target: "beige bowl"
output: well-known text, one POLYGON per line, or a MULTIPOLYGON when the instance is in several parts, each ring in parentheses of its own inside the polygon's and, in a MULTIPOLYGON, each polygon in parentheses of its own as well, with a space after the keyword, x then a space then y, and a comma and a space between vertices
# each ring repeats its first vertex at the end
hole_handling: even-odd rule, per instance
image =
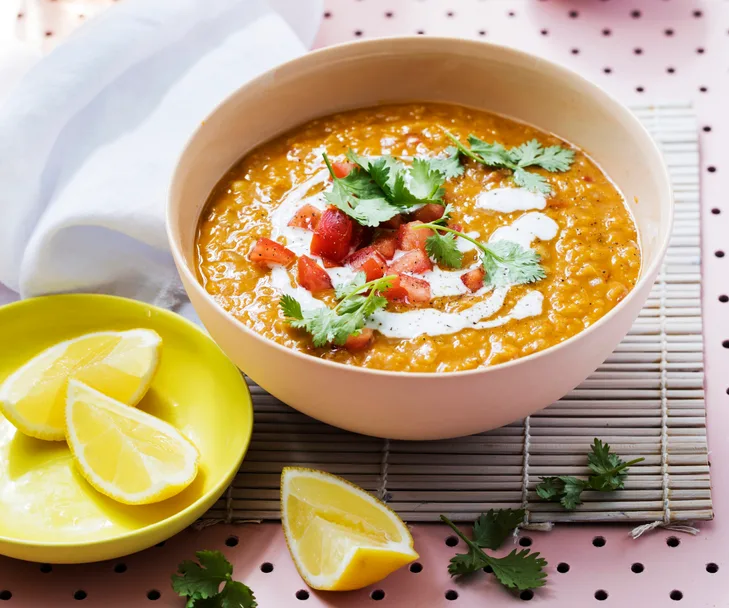
POLYGON ((666 168, 652 139, 631 112, 596 86, 567 69, 516 50, 485 43, 447 38, 416 37, 372 40, 327 48, 304 56, 268 72, 242 87, 205 119, 181 157, 171 187, 167 219, 172 252, 189 297, 206 328, 225 353, 258 384, 289 405, 319 420, 356 432, 389 438, 428 439, 452 437, 488 430, 515 421, 548 406, 579 384, 606 358, 626 334, 648 296, 667 246, 672 222, 672 195, 666 168), (454 103, 503 114, 557 134, 591 154, 621 189, 637 220, 643 253, 643 269, 637 286, 616 308, 588 329, 557 346, 505 364, 479 370, 443 374, 378 371, 329 362, 291 350, 257 334, 230 315, 207 294, 195 277, 194 242, 198 218, 212 188, 235 162, 254 147, 306 121, 338 111, 392 102, 421 100, 454 103))

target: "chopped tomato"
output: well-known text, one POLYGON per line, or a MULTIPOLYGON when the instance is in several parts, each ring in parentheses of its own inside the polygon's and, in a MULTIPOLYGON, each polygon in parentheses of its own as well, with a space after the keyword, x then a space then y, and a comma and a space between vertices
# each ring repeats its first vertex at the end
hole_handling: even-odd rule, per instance
POLYGON ((346 349, 352 352, 356 352, 361 351, 369 347, 374 339, 374 330, 367 328, 363 328, 360 334, 348 337, 344 345, 346 349))
POLYGON ((373 241, 371 246, 378 251, 381 255, 387 259, 392 259, 397 249, 397 234, 393 231, 383 231, 377 235, 373 241))
POLYGON ((393 229, 397 229, 403 224, 404 220, 402 215, 398 214, 392 218, 380 224, 380 227, 384 228, 393 229))
POLYGON ((310 250, 312 254, 320 256, 334 262, 341 262, 348 256, 352 236, 353 224, 352 220, 340 210, 329 208, 323 213, 313 236, 310 250))
POLYGON ((391 263, 389 267, 390 272, 397 273, 407 272, 416 273, 420 273, 432 270, 432 263, 425 251, 418 249, 414 249, 406 253, 396 260, 391 263))
POLYGON ((371 246, 359 250, 352 254, 348 260, 349 265, 356 270, 365 272, 367 281, 371 281, 383 277, 387 269, 387 263, 384 257, 376 250, 371 246))
POLYGON ((359 248, 366 244, 368 244, 371 239, 372 233, 372 228, 364 226, 356 222, 353 222, 353 228, 352 233, 351 246, 355 248, 359 248))
POLYGON ((408 293, 406 289, 401 285, 401 276, 396 276, 392 281, 391 287, 384 291, 382 294, 385 297, 390 301, 399 302, 403 302, 406 300, 408 293))
POLYGON ((341 267, 343 263, 332 261, 326 258, 322 258, 322 264, 324 268, 328 268, 341 267))
POLYGON ((415 227, 424 223, 418 220, 401 225, 398 231, 398 245, 401 250, 412 250, 419 249, 425 252, 425 243, 428 237, 432 235, 432 230, 428 229, 418 229, 415 227))
POLYGON ((312 231, 316 229, 322 214, 322 211, 309 204, 305 204, 304 206, 298 209, 288 224, 288 226, 301 228, 310 230, 312 231))
POLYGON ((326 271, 317 264, 316 261, 306 256, 301 256, 298 260, 297 268, 298 284, 313 293, 331 289, 333 286, 330 278, 326 271))
POLYGON ((461 275, 461 279, 464 284, 470 291, 475 292, 482 288, 484 284, 485 272, 484 267, 479 267, 461 275))
POLYGON ((432 203, 434 204, 427 204, 412 213, 411 216, 414 220, 418 220, 422 222, 427 223, 440 219, 444 215, 445 208, 443 205, 432 203))
POLYGON ((332 162, 332 168, 334 175, 338 178, 343 178, 347 176, 352 170, 355 166, 355 164, 350 162, 332 162))
POLYGON ((427 302, 431 300, 431 291, 430 284, 426 281, 422 279, 405 275, 400 275, 400 286, 406 290, 407 294, 407 300, 412 303, 427 302))
POLYGON ((293 263, 296 258, 295 254, 284 246, 277 242, 267 238, 260 238, 253 247, 249 255, 249 259, 253 262, 264 266, 279 265, 288 266, 293 263))

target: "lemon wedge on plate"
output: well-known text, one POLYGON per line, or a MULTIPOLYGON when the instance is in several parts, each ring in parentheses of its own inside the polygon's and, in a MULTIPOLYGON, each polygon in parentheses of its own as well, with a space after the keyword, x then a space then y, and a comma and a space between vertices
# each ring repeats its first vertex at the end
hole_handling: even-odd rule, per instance
POLYGON ((283 528, 289 549, 299 573, 311 588, 323 590, 352 590, 364 587, 382 579, 395 570, 417 559, 418 555, 413 549, 413 539, 403 521, 384 504, 363 490, 341 478, 324 472, 295 467, 287 467, 282 470, 281 485, 281 504, 283 528))
POLYGON ((0 410, 24 434, 44 440, 63 440, 65 436, 64 412, 68 379, 76 379, 125 404, 136 405, 148 389, 158 364, 162 340, 156 332, 146 329, 91 333, 54 345, 33 358, 8 377, 0 388, 0 410))
POLYGON ((80 472, 96 490, 124 504, 146 504, 160 501, 179 493, 193 481, 197 473, 199 454, 195 446, 170 424, 145 412, 128 406, 74 380, 69 380, 65 414, 67 441, 80 472))

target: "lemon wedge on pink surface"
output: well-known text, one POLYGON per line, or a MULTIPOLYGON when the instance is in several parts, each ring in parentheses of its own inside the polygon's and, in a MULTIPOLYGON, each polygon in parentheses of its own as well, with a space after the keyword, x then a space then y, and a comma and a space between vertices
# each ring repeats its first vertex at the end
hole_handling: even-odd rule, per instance
POLYGON ((148 389, 158 365, 162 340, 156 332, 146 329, 89 333, 54 345, 31 359, 7 378, 0 388, 0 411, 24 434, 44 440, 63 440, 65 436, 64 412, 68 382, 73 378, 127 405, 136 405, 148 389))
POLYGON ((285 467, 282 472, 281 485, 282 524, 289 549, 298 571, 311 588, 323 590, 351 590, 358 589, 379 581, 397 569, 417 559, 418 555, 413 548, 413 539, 404 522, 387 506, 360 488, 339 477, 320 471, 295 467, 285 467))
POLYGON ((146 504, 164 500, 179 493, 191 483, 197 475, 199 454, 195 446, 170 424, 145 412, 128 406, 74 380, 69 380, 65 412, 67 441, 79 470, 89 483, 100 492, 123 504, 146 504))

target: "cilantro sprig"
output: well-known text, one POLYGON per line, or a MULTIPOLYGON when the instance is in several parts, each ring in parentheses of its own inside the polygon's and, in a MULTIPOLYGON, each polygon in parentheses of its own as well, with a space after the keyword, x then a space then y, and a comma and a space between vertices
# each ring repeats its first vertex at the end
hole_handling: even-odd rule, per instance
POLYGON ((363 225, 373 227, 412 207, 433 203, 443 205, 444 185, 447 180, 463 173, 458 151, 454 146, 446 150, 447 156, 443 158, 415 158, 410 168, 392 155, 369 158, 348 150, 347 158, 356 165, 346 177, 340 178, 336 176, 328 156, 324 152, 323 157, 333 182, 333 189, 325 194, 326 200, 363 225))
POLYGON ((641 457, 625 463, 618 455, 610 451, 610 446, 595 438, 588 456, 588 467, 592 473, 586 480, 570 476, 541 477, 542 482, 536 486, 537 495, 544 500, 558 502, 567 510, 574 510, 581 502, 581 493, 585 490, 594 490, 604 492, 614 491, 623 488, 628 468, 645 460, 641 457))
POLYGON ((380 294, 391 287, 396 275, 391 275, 367 282, 364 272, 358 272, 351 282, 336 287, 335 295, 339 302, 334 308, 325 307, 303 310, 298 300, 287 294, 281 297, 280 306, 286 320, 292 327, 303 329, 311 334, 314 346, 319 347, 329 344, 343 345, 348 337, 359 335, 368 317, 386 307, 387 299, 380 294))
POLYGON ((440 265, 453 268, 461 268, 463 255, 458 247, 457 238, 463 238, 476 246, 480 253, 481 261, 486 274, 484 284, 498 286, 536 282, 546 277, 546 272, 540 264, 540 256, 533 250, 524 248, 512 241, 501 241, 485 244, 466 234, 448 227, 446 223, 450 216, 451 207, 447 205, 444 215, 435 221, 415 226, 416 229, 432 229, 433 233, 426 241, 426 253, 440 265))
POLYGON ((547 565, 546 559, 539 557, 539 552, 533 553, 528 549, 515 550, 503 557, 497 558, 485 553, 484 549, 497 550, 523 519, 524 510, 503 509, 498 511, 491 510, 477 519, 473 526, 472 539, 467 538, 453 522, 444 515, 440 516, 441 520, 450 526, 453 530, 466 544, 469 552, 462 554, 456 554, 450 561, 448 570, 452 577, 473 573, 489 565, 500 583, 507 587, 522 590, 537 588, 545 585, 547 574, 544 569, 547 565))
POLYGON ((446 131, 447 136, 453 141, 460 153, 480 163, 492 167, 512 170, 514 183, 531 191, 548 195, 552 193, 552 188, 546 178, 540 174, 527 171, 528 167, 540 167, 549 172, 563 172, 569 170, 574 160, 574 151, 557 145, 544 147, 535 139, 529 141, 518 146, 507 149, 502 144, 486 142, 472 135, 468 136, 469 149, 452 133, 446 131))
POLYGON ((172 575, 172 587, 174 591, 187 600, 186 608, 256 608, 258 605, 252 590, 243 583, 232 579, 233 568, 222 553, 218 551, 200 551, 195 554, 198 561, 186 560, 179 564, 177 573, 172 575))

